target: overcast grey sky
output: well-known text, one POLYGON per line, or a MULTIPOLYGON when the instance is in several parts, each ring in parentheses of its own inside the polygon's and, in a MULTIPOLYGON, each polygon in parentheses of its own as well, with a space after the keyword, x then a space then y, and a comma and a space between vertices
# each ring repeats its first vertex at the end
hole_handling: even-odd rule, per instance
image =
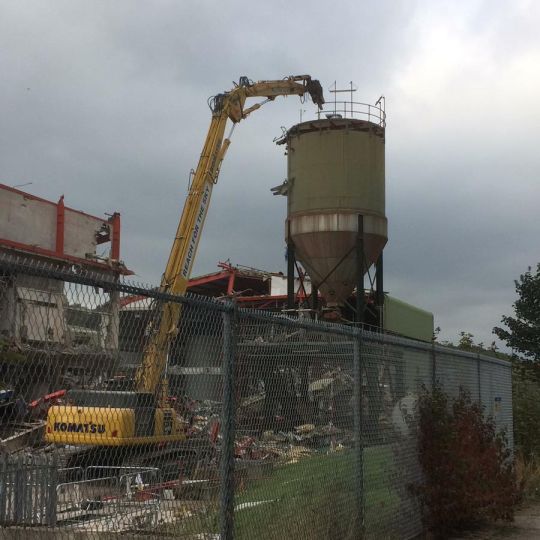
MULTIPOLYGON (((387 97, 387 212, 390 238, 385 253, 385 288, 395 296, 433 311, 444 338, 455 340, 459 330, 469 330, 486 343, 494 339, 490 331, 514 300, 514 278, 540 260, 539 182, 540 72, 540 3, 533 0, 402 1, 294 2, 184 1, 0 0, 0 182, 12 185, 33 182, 23 189, 52 200, 65 193, 66 205, 99 215, 116 210, 122 213, 123 258, 142 281, 155 283, 163 270, 186 193, 189 170, 196 165, 210 118, 206 98, 227 88, 242 74, 256 80, 308 72, 325 86, 356 82, 358 100, 374 102, 382 93, 387 97)), ((311 114, 314 108, 290 97, 267 105, 238 126, 218 183, 199 250, 195 273, 212 272, 220 259, 271 270, 284 270, 283 225, 286 199, 272 196, 268 190, 286 177, 286 157, 271 140, 299 120, 301 107, 311 114)))

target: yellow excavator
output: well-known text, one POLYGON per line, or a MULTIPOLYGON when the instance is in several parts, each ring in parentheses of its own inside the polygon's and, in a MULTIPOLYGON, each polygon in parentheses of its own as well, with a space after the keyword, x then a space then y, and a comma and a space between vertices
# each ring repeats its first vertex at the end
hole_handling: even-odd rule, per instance
MULTIPOLYGON (((159 312, 158 321, 154 326, 134 381, 135 391, 88 390, 73 390, 69 392, 66 404, 51 406, 48 412, 45 437, 47 442, 73 446, 108 447, 139 447, 143 445, 183 441, 186 437, 185 422, 171 406, 167 388, 166 371, 169 348, 176 335, 181 315, 181 303, 165 302, 159 312)), ((322 88, 319 82, 306 75, 274 80, 254 82, 243 76, 232 90, 217 95, 209 100, 212 117, 205 143, 189 190, 161 284, 160 291, 168 294, 183 295, 186 290, 214 185, 217 181, 223 159, 230 144, 230 135, 225 138, 225 132, 228 121, 232 121, 232 127, 267 102, 279 96, 296 95, 303 97, 310 95, 313 102, 321 108, 324 103, 322 88), (267 98, 245 109, 246 99, 259 97, 267 98)))

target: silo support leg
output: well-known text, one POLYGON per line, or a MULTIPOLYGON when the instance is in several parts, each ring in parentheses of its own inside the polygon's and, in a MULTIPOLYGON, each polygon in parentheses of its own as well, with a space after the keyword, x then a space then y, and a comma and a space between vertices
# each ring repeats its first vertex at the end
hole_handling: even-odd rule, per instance
POLYGON ((295 248, 293 243, 290 240, 287 244, 287 309, 295 309, 295 261, 296 263, 295 254, 295 248))
POLYGON ((363 217, 360 213, 358 216, 358 232, 356 246, 356 261, 357 279, 356 302, 356 320, 360 328, 364 322, 365 307, 364 288, 365 257, 364 252, 364 236, 363 217))
POLYGON ((384 299, 383 276, 383 254, 381 253, 378 258, 375 266, 376 276, 376 291, 375 300, 378 318, 378 325, 382 331, 384 328, 384 299))

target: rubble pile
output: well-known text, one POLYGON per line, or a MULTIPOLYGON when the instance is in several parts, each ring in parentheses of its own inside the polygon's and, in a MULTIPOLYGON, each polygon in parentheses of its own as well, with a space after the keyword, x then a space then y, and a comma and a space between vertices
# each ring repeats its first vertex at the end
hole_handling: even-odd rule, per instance
POLYGON ((330 425, 316 426, 312 424, 304 424, 295 427, 293 431, 287 432, 281 431, 275 432, 271 430, 264 431, 260 437, 250 436, 245 436, 238 439, 235 445, 235 456, 238 460, 269 461, 276 461, 282 463, 289 463, 294 462, 303 457, 308 457, 316 453, 337 451, 353 445, 353 433, 330 425))

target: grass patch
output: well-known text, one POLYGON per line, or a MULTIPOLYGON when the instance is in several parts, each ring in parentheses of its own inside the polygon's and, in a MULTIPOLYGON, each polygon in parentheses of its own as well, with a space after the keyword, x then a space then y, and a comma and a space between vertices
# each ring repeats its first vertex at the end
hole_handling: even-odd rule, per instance
MULTIPOLYGON (((275 464, 268 476, 244 483, 243 489, 238 488, 235 498, 235 539, 242 540, 262 539, 267 540, 282 540, 286 538, 308 538, 312 540, 344 540, 358 538, 356 523, 356 503, 355 464, 353 451, 343 451, 331 454, 316 454, 288 464, 275 464)), ((367 448, 364 453, 365 527, 371 538, 393 539, 391 525, 400 503, 398 494, 390 487, 391 479, 397 476, 392 450, 387 446, 367 448)), ((208 504, 206 511, 182 518, 175 522, 158 526, 155 532, 188 537, 199 534, 218 534, 219 526, 218 500, 208 504)))
POLYGON ((525 502, 532 501, 540 501, 540 460, 534 456, 530 456, 526 458, 519 452, 517 452, 515 458, 515 467, 517 480, 522 492, 522 497, 525 502))
MULTIPOLYGON (((354 455, 350 451, 304 458, 296 463, 278 466, 268 478, 256 481, 235 498, 235 507, 240 507, 235 513, 235 538, 242 539, 262 538, 270 540, 295 537, 315 539, 338 539, 357 538, 356 517, 356 495, 354 455), (273 501, 254 506, 249 505, 261 501, 273 501)), ((388 487, 389 477, 393 468, 393 462, 390 450, 384 447, 367 448, 364 455, 365 512, 366 528, 372 530, 374 525, 388 520, 395 511, 399 500, 397 495, 388 487)))

